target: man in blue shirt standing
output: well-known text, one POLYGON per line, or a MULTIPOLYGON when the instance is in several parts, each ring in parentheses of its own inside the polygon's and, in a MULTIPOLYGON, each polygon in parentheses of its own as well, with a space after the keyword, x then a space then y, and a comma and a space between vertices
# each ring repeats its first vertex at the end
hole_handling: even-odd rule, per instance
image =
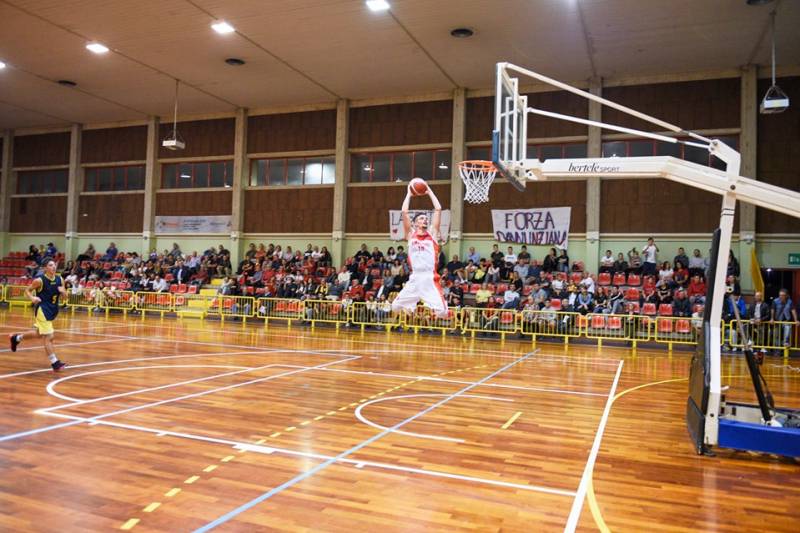
POLYGON ((792 326, 791 321, 796 325, 800 325, 800 320, 798 320, 798 315, 793 303, 786 289, 781 289, 778 297, 773 301, 772 308, 772 321, 784 323, 775 328, 775 332, 782 331, 782 346, 787 349, 790 345, 792 326))

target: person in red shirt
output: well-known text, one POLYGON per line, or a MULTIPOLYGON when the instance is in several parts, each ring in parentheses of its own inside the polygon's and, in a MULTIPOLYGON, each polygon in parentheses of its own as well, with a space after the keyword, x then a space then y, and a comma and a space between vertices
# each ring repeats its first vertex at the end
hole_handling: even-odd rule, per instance
POLYGON ((352 300, 358 302, 363 302, 365 299, 365 293, 364 286, 360 284, 359 280, 353 280, 350 288, 348 292, 352 300))
POLYGON ((706 284, 699 275, 694 275, 688 285, 687 293, 690 302, 693 307, 696 304, 705 304, 706 284))

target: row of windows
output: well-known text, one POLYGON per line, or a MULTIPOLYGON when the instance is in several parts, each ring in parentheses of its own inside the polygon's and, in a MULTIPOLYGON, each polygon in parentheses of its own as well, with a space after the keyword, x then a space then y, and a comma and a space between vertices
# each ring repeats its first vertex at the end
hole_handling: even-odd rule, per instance
POLYGON ((312 185, 333 184, 335 180, 335 161, 333 157, 316 157, 312 158, 284 158, 252 160, 249 183, 250 186, 312 185))
POLYGON ((377 182, 408 181, 416 177, 428 180, 449 180, 451 175, 450 167, 451 163, 451 150, 435 150, 389 153, 356 153, 351 155, 350 182, 377 182))
MULTIPOLYGON (((351 182, 379 182, 408 181, 414 177, 430 180, 450 180, 451 150, 434 150, 385 153, 356 153, 351 155, 351 182)), ((325 157, 260 159, 251 161, 249 186, 291 186, 333 184, 335 180, 335 159, 331 156, 325 157)), ((231 187, 233 180, 233 161, 214 161, 210 162, 178 163, 164 164, 162 168, 162 188, 169 189, 231 187)), ((652 140, 605 141, 602 145, 602 157, 669 156, 724 170, 726 165, 712 155, 705 149, 674 143, 652 140)), ((144 186, 144 165, 92 168, 85 169, 85 191, 111 191, 142 190, 144 186)), ((68 169, 57 170, 20 171, 17 176, 17 194, 67 193, 68 169)), ((586 158, 586 143, 567 143, 565 144, 528 145, 527 157, 542 160, 564 158, 586 158)), ((468 147, 467 159, 491 160, 491 146, 468 147)), ((738 150, 738 136, 725 136, 718 139, 738 150)))
POLYGON ((144 165, 137 165, 133 166, 106 167, 98 168, 85 168, 84 191, 88 192, 107 191, 125 191, 140 190, 144 189, 144 183, 145 169, 144 165))
POLYGON ((162 188, 169 189, 201 188, 216 187, 231 187, 233 182, 233 161, 214 161, 211 162, 171 163, 162 165, 162 188))

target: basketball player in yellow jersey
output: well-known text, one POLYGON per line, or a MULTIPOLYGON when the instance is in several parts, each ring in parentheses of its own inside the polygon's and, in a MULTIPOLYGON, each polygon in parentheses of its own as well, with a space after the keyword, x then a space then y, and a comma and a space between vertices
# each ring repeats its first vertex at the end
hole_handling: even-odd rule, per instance
POLYGON ((45 350, 50 360, 52 369, 57 372, 65 368, 66 364, 57 358, 53 344, 54 336, 53 320, 57 317, 59 309, 58 303, 60 295, 68 297, 61 278, 56 272, 56 262, 48 258, 45 262, 45 270, 43 274, 35 278, 25 291, 26 295, 34 305, 34 331, 30 333, 14 333, 9 336, 11 352, 14 352, 25 337, 32 336, 43 339, 45 350))
POLYGON ((414 311, 420 299, 435 312, 438 317, 443 318, 448 316, 447 304, 444 298, 437 267, 439 252, 438 241, 440 237, 441 205, 431 188, 427 186, 427 194, 433 203, 434 213, 431 222, 426 214, 417 214, 412 221, 408 212, 412 193, 410 185, 402 206, 402 220, 408 243, 408 261, 411 271, 408 281, 392 303, 392 311, 414 311))

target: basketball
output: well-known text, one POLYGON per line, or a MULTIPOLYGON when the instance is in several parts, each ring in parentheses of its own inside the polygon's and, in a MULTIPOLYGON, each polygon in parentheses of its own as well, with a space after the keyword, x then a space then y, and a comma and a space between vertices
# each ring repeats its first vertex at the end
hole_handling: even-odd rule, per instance
POLYGON ((417 196, 421 196, 427 194, 428 190, 428 185, 423 179, 419 178, 415 178, 410 181, 409 186, 411 191, 413 195, 417 196))

